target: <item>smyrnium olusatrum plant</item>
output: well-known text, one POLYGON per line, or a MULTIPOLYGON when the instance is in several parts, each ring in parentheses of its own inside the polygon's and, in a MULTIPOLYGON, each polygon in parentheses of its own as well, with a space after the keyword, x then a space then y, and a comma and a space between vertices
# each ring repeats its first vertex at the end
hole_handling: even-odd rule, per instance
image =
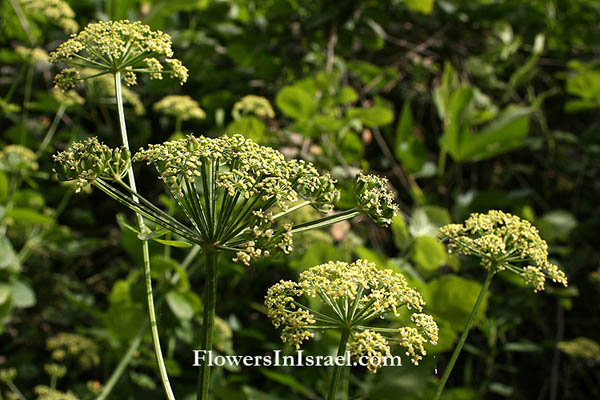
POLYGON ((474 256, 480 260, 480 265, 487 270, 487 276, 481 291, 470 316, 440 382, 434 400, 439 399, 473 323, 475 316, 490 285, 492 277, 498 272, 506 270, 519 275, 523 280, 525 284, 533 288, 536 293, 545 289, 546 278, 567 287, 568 283, 566 275, 555 265, 548 261, 548 245, 540 236, 538 230, 529 222, 511 214, 496 210, 492 210, 485 214, 474 213, 462 224, 451 224, 441 227, 438 233, 438 237, 441 241, 446 242, 450 253, 474 256))
MULTIPOLYGON (((359 173, 355 184, 356 206, 347 210, 331 213, 339 197, 336 181, 327 173, 321 175, 311 163, 296 159, 288 160, 276 149, 260 145, 240 135, 211 138, 188 135, 184 138, 150 146, 137 152, 130 160, 152 165, 185 218, 181 221, 161 210, 123 181, 123 170, 130 168, 125 149, 110 149, 94 138, 74 144, 70 149, 55 155, 56 170, 60 180, 76 180, 79 188, 91 184, 163 229, 200 246, 204 253, 206 273, 200 349, 212 350, 212 337, 216 304, 218 259, 221 253, 230 252, 234 261, 248 266, 253 260, 278 254, 288 254, 292 251, 294 233, 320 228, 364 214, 380 225, 388 225, 397 211, 393 194, 387 189, 387 179, 359 173), (314 220, 294 225, 294 212, 308 206, 328 215, 314 220), (133 201, 132 194, 139 200, 133 201)), ((200 366, 198 393, 201 400, 208 397, 210 366, 200 366)), ((161 234, 161 230, 152 232, 140 231, 147 239, 161 234)))
MULTIPOLYGON (((74 88, 77 83, 111 74, 114 82, 114 92, 119 118, 119 123, 123 148, 115 153, 124 156, 117 164, 121 168, 121 162, 129 163, 129 145, 123 103, 122 81, 129 86, 135 85, 139 74, 146 74, 151 79, 162 79, 164 75, 177 79, 182 84, 187 80, 188 72, 179 59, 173 58, 170 35, 159 31, 155 31, 143 23, 123 20, 92 23, 63 43, 49 56, 50 62, 68 66, 56 75, 54 81, 57 87, 66 90, 74 88)), ((155 313, 150 268, 150 256, 147 240, 142 240, 142 248, 149 317, 157 364, 159 369, 162 385, 169 400, 175 399, 168 377, 162 354, 155 313)), ((107 156, 106 149, 97 143, 87 142, 82 150, 95 155, 88 161, 92 163, 87 174, 93 176, 103 162, 112 161, 112 156, 107 156)), ((139 203, 133 170, 129 164, 124 170, 119 170, 119 178, 125 173, 128 177, 131 202, 139 203)), ((143 216, 137 213, 138 230, 143 233, 146 229, 143 216)))
MULTIPOLYGON (((391 270, 381 270, 373 263, 360 259, 352 263, 333 261, 313 267, 301 273, 297 282, 283 280, 269 288, 265 300, 268 315, 275 327, 282 329, 281 339, 298 348, 307 340, 314 338, 314 331, 335 330, 341 333, 337 356, 343 356, 347 351, 356 359, 368 357, 368 369, 374 373, 381 368, 385 357, 391 356, 390 344, 398 344, 406 348, 406 354, 416 366, 426 353, 424 345, 428 343, 437 344, 438 328, 431 315, 422 313, 425 303, 419 292, 409 286, 404 276, 391 270), (404 307, 411 316, 399 327, 382 327, 382 319, 401 316, 404 307), (312 307, 300 301, 304 298, 318 298, 321 308, 312 307)), ((338 383, 342 370, 341 366, 335 364, 328 390, 327 400, 335 399, 338 383)))
POLYGON ((154 112, 155 111, 175 118, 175 134, 181 133, 181 125, 183 121, 195 119, 196 120, 202 120, 206 118, 206 114, 197 101, 193 100, 190 96, 184 95, 170 95, 163 98, 153 105, 154 112))

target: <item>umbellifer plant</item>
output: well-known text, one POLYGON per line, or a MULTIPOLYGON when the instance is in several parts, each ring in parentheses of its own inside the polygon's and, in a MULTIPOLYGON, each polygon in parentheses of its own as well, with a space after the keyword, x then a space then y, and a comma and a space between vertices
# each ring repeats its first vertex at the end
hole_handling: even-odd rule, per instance
MULTIPOLYGON (((78 188, 91 184, 163 229, 151 232, 146 228, 141 233, 147 240, 167 231, 201 247, 205 258, 206 279, 203 296, 204 304, 200 348, 210 352, 213 345, 212 338, 216 305, 218 261, 221 254, 230 252, 234 261, 247 265, 253 260, 278 253, 287 255, 292 251, 294 233, 320 228, 364 214, 380 225, 388 225, 398 210, 385 178, 359 174, 354 182, 356 205, 351 209, 331 213, 340 194, 335 185, 336 181, 328 174, 320 174, 311 163, 296 159, 288 160, 277 150, 256 143, 239 135, 211 138, 189 135, 182 139, 149 146, 131 157, 126 147, 112 149, 93 138, 73 144, 71 148, 55 155, 56 170, 60 180, 77 180, 78 188), (143 162, 152 165, 185 218, 180 220, 163 211, 141 195, 122 179, 131 168, 131 161, 143 162), (317 219, 294 225, 294 212, 308 206, 327 214, 317 219)), ((204 365, 199 368, 198 399, 207 399, 209 390, 210 366, 204 365)))
POLYGON ((496 210, 492 210, 485 214, 474 213, 462 224, 451 224, 441 227, 437 237, 448 244, 449 252, 473 256, 480 259, 480 263, 487 271, 487 277, 443 375, 437 389, 434 400, 439 400, 452 370, 465 342, 479 308, 489 288, 493 276, 500 271, 507 270, 521 276, 525 283, 533 288, 535 292, 544 290, 546 278, 562 284, 566 287, 568 283, 566 276, 557 266, 548 262, 548 245, 539 235, 538 231, 531 223, 516 216, 496 210))
MULTIPOLYGON (((58 64, 65 64, 69 67, 64 69, 54 77, 56 85, 63 90, 73 89, 77 83, 106 75, 113 76, 115 91, 115 97, 119 118, 119 123, 123 148, 118 152, 120 161, 112 165, 122 169, 118 171, 121 177, 127 175, 131 191, 130 200, 137 203, 135 176, 129 162, 129 142, 124 114, 122 80, 129 86, 137 84, 137 74, 148 74, 151 79, 162 79, 165 74, 185 83, 189 72, 178 59, 172 58, 171 38, 166 33, 151 30, 149 26, 140 23, 124 20, 92 23, 63 43, 50 55, 50 62, 58 64)), ((142 241, 142 247, 149 318, 157 363, 165 392, 169 400, 175 399, 171 388, 162 354, 155 313, 150 270, 150 255, 147 241, 142 241)), ((143 217, 137 213, 138 227, 141 233, 146 230, 143 217)), ((89 143, 88 150, 92 151, 94 146, 89 143)), ((105 395, 113 388, 108 385, 105 395)))
MULTIPOLYGON (((369 357, 368 369, 374 373, 381 367, 384 357, 391 356, 390 342, 399 344, 407 349, 406 354, 416 366, 425 354, 424 343, 438 344, 438 327, 431 316, 421 312, 425 303, 419 292, 408 285, 404 276, 391 270, 381 270, 373 263, 360 259, 352 263, 333 261, 313 267, 301 273, 297 282, 283 280, 269 288, 265 300, 269 316, 274 326, 282 329, 281 337, 284 342, 288 342, 298 349, 303 342, 313 337, 315 330, 335 330, 341 333, 337 356, 341 357, 348 351, 357 359, 363 356, 369 357), (410 313, 409 326, 391 327, 380 327, 380 320, 392 316, 399 317, 402 306, 406 308, 410 313), (304 297, 318 298, 321 306, 318 310, 299 301, 304 297)), ((343 367, 336 364, 332 373, 328 389, 327 400, 334 400, 337 392, 337 387, 343 367)))

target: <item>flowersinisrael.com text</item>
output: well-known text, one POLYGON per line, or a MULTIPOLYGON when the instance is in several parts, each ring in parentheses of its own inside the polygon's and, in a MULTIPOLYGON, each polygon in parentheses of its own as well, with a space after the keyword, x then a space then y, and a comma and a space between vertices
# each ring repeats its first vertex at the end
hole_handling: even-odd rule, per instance
POLYGON ((343 356, 321 356, 304 355, 304 350, 298 350, 296 355, 282 355, 280 350, 275 350, 272 354, 260 355, 227 355, 215 354, 211 351, 201 350, 193 350, 194 358, 193 367, 199 367, 206 364, 212 367, 214 366, 221 367, 226 365, 231 366, 258 367, 267 367, 271 366, 278 367, 306 367, 352 366, 358 366, 379 365, 385 367, 402 366, 401 357, 397 356, 374 357, 364 356, 352 359, 350 352, 347 351, 343 356))

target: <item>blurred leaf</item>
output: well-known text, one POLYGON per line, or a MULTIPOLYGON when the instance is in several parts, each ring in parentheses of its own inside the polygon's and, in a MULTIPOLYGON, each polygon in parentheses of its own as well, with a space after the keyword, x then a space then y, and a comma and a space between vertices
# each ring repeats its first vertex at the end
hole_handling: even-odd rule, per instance
POLYGON ((10 269, 16 272, 20 270, 21 266, 18 258, 9 239, 4 236, 0 236, 0 254, 2 255, 0 258, 0 270, 5 269, 10 269))
POLYGON ((402 111, 400 119, 396 131, 394 147, 395 156, 400 160, 405 168, 411 173, 415 173, 421 170, 424 164, 427 160, 427 150, 424 146, 413 133, 413 120, 411 108, 409 102, 405 102, 402 111))
MULTIPOLYGON (((455 331, 462 332, 468 318, 471 313, 481 290, 482 286, 479 282, 467 279, 454 275, 445 275, 428 283, 429 298, 428 305, 428 310, 432 312, 436 317, 441 318, 449 322, 455 331)), ((481 305, 475 318, 475 323, 484 317, 487 307, 487 300, 490 294, 488 291, 481 305)))
POLYGON ((33 307, 36 303, 36 297, 35 293, 31 287, 23 282, 19 280, 13 282, 11 282, 10 285, 12 293, 12 299, 13 303, 16 307, 23 308, 33 307))
POLYGON ((167 245, 172 247, 185 248, 191 247, 194 245, 191 243, 182 241, 174 240, 154 239, 153 238, 154 241, 164 245, 167 245))
POLYGON ((358 95, 354 89, 352 87, 348 86, 342 86, 336 96, 337 98, 338 103, 343 104, 348 104, 353 102, 357 100, 358 99, 358 95))
POLYGON ((304 385, 290 374, 281 373, 274 370, 269 369, 265 368, 259 368, 260 372, 267 378, 284 386, 302 394, 310 398, 314 396, 313 391, 308 387, 304 385))
POLYGON ((363 123, 368 126, 373 127, 383 126, 392 122, 394 117, 393 112, 388 109, 381 106, 373 106, 369 108, 348 108, 347 113, 348 117, 353 118, 359 119, 363 123))
POLYGON ((441 267, 446 263, 446 253, 444 245, 442 244, 435 238, 430 236, 420 236, 415 238, 411 255, 413 260, 419 269, 423 271, 431 271, 441 267))
POLYGON ((27 208, 13 208, 6 211, 5 216, 14 218, 17 223, 23 225, 46 225, 51 224, 54 222, 52 218, 42 214, 34 210, 27 208))
POLYGON ((405 219, 402 215, 398 215, 392 219, 391 229, 394 237, 394 242, 396 246, 401 250, 406 250, 410 245, 412 240, 407 227, 405 219))
POLYGON ((292 118, 299 119, 308 119, 313 116, 316 108, 316 104, 310 94, 304 90, 296 86, 288 86, 283 88, 277 93, 276 100, 276 104, 284 114, 292 118))
POLYGON ((403 0, 407 7, 415 11, 418 11, 426 14, 430 14, 433 9, 434 4, 434 0, 403 0))
POLYGON ((557 239, 565 239, 578 224, 578 223, 573 214, 565 210, 553 210, 536 219, 536 225, 544 239, 550 242, 552 242, 557 239))
POLYGON ((438 231, 441 226, 451 223, 451 219, 448 211, 444 208, 433 206, 427 206, 425 207, 417 208, 413 213, 408 230, 413 237, 417 237, 426 235, 429 236, 436 237, 438 231))
POLYGON ((179 292, 172 290, 166 293, 166 298, 167 302, 170 308, 177 317, 184 320, 187 320, 192 318, 194 314, 194 308, 190 301, 186 296, 179 292))

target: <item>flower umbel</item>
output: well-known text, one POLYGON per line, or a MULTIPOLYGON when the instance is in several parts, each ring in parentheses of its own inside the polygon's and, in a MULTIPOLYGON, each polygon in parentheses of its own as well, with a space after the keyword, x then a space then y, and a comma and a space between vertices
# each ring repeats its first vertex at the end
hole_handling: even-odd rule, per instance
POLYGON ((568 282, 564 272, 548 261, 548 245, 539 235, 538 231, 531 223, 516 216, 496 210, 492 210, 485 214, 474 213, 462 224, 451 224, 441 227, 438 234, 439 239, 448 243, 449 251, 467 255, 473 255, 480 258, 482 266, 487 269, 495 268, 495 272, 507 269, 520 275, 526 284, 533 287, 535 292, 544 290, 546 277, 567 287, 568 282))
POLYGON ((251 95, 247 95, 233 105, 232 114, 234 119, 238 119, 242 116, 247 115, 254 115, 260 118, 275 118, 275 113, 269 101, 265 98, 261 96, 251 95))
POLYGON ((154 104, 153 109, 160 113, 178 118, 182 120, 198 119, 200 120, 206 118, 206 114, 199 105, 197 101, 193 100, 190 96, 182 95, 172 95, 162 98, 161 100, 154 104))
MULTIPOLYGON (((389 270, 378 269, 374 263, 359 259, 353 263, 331 262, 313 267, 300 274, 298 282, 290 281, 281 281, 269 288, 265 300, 268 315, 276 328, 282 328, 282 340, 299 348, 302 343, 314 336, 313 331, 327 329, 350 330, 350 340, 348 349, 354 357, 369 356, 377 356, 382 357, 390 355, 390 342, 399 344, 407 349, 406 353, 416 366, 426 353, 423 345, 428 342, 436 345, 438 338, 438 328, 432 317, 421 312, 425 303, 418 291, 408 286, 406 279, 402 275, 389 270), (409 325, 396 328, 386 328, 377 326, 375 322, 392 315, 399 317, 401 308, 406 308, 411 314, 409 325), (319 299, 324 308, 318 311, 300 302, 303 295, 319 299)), ((368 368, 375 373, 380 365, 373 363, 368 368)))
MULTIPOLYGON (((189 136, 181 139, 151 146, 136 153, 132 160, 152 164, 185 217, 185 223, 170 216, 137 193, 140 203, 131 201, 132 189, 121 180, 126 169, 128 160, 123 149, 109 149, 95 139, 74 143, 70 149, 55 156, 56 170, 60 180, 77 180, 79 188, 91 183, 133 210, 166 229, 201 246, 235 253, 234 261, 247 265, 254 259, 278 253, 289 254, 293 248, 293 234, 322 227, 354 217, 364 212, 380 224, 395 205, 388 203, 392 196, 382 188, 361 188, 356 197, 364 196, 376 190, 382 191, 371 197, 368 207, 360 206, 295 225, 292 212, 309 205, 323 213, 331 212, 339 197, 334 180, 328 173, 320 174, 312 164, 301 160, 286 160, 280 152, 270 147, 262 146, 240 135, 212 138, 189 136), (377 198, 386 201, 383 205, 376 204, 377 198), (121 189, 111 186, 110 181, 116 182, 121 189)), ((377 178, 360 175, 368 180, 377 178)))
POLYGON ((93 23, 67 41, 61 44, 50 56, 50 62, 55 63, 62 62, 73 67, 94 68, 100 71, 96 74, 83 76, 76 75, 70 67, 55 76, 55 82, 60 88, 69 89, 78 81, 105 74, 118 72, 122 73, 125 83, 130 86, 136 84, 137 80, 136 73, 148 73, 151 79, 161 79, 166 74, 184 83, 187 79, 188 71, 179 60, 171 58, 173 54, 170 35, 159 31, 154 31, 148 26, 138 21, 132 23, 126 20, 93 23), (159 58, 165 60, 163 64, 159 58))

